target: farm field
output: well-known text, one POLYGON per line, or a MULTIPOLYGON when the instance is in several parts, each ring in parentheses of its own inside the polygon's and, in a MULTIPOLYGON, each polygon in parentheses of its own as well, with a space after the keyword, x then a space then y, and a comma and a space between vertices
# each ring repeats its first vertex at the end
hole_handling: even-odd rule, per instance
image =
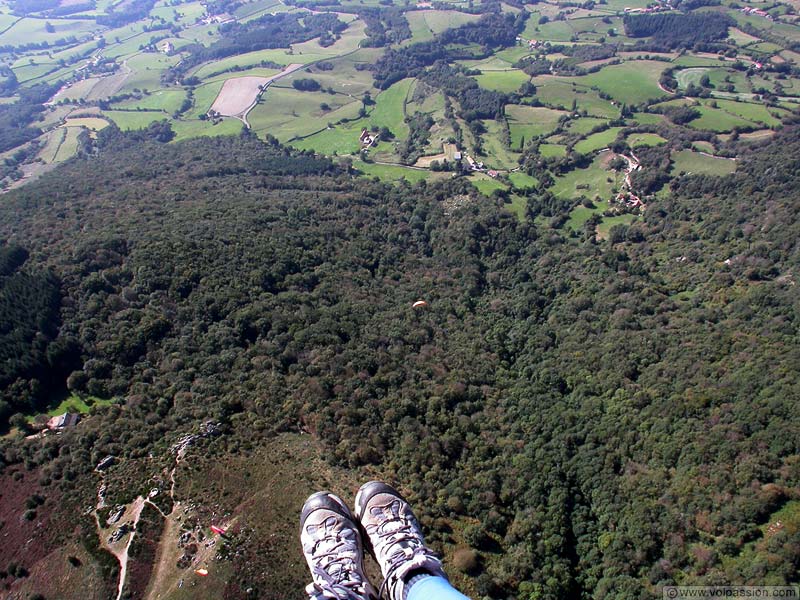
POLYGON ((548 135, 558 126, 560 118, 567 113, 563 111, 555 110, 543 107, 534 107, 518 105, 507 105, 506 110, 506 116, 508 121, 511 137, 511 147, 515 149, 521 149, 524 141, 530 141, 535 138, 548 135))
POLYGON ((519 89, 522 84, 530 80, 530 77, 521 70, 514 69, 512 70, 506 70, 494 71, 490 70, 482 71, 482 74, 474 77, 481 87, 485 89, 509 93, 513 92, 519 89))
POLYGON ((353 161, 353 167, 368 176, 373 177, 377 177, 383 181, 394 181, 405 180, 411 183, 439 179, 449 176, 444 173, 431 173, 426 170, 409 168, 400 166, 372 163, 366 163, 359 160, 353 161))
MULTIPOLYGON (((275 54, 275 50, 262 50, 233 56, 204 64, 190 71, 190 75, 196 76, 203 81, 215 75, 224 74, 232 75, 231 71, 235 69, 241 69, 258 66, 265 62, 273 62, 284 66, 290 63, 288 55, 286 60, 278 61, 274 60, 275 54)), ((305 62, 299 59, 293 62, 305 62)))
POLYGON ((79 38, 90 37, 93 32, 99 30, 95 21, 74 19, 42 19, 26 17, 16 21, 13 25, 2 33, 2 44, 17 45, 36 43, 45 43, 52 44, 58 40, 72 36, 79 38), (51 23, 52 31, 47 30, 47 23, 51 23))
POLYGON ((717 158, 689 150, 683 150, 672 154, 673 161, 672 172, 676 174, 683 173, 687 173, 711 175, 725 175, 734 172, 736 168, 736 164, 733 160, 722 158, 717 158))
POLYGON ((63 127, 71 128, 72 127, 85 128, 92 131, 100 131, 109 125, 108 121, 104 119, 93 117, 72 117, 66 119, 63 127))
POLYGON ((328 94, 317 92, 299 93, 292 89, 271 86, 248 116, 248 120, 255 132, 261 135, 269 133, 284 141, 309 135, 325 128, 328 123, 332 124, 344 118, 352 119, 357 117, 362 103, 346 98, 330 98, 328 94), (346 101, 342 104, 334 104, 332 99, 346 101), (323 104, 330 106, 329 111, 322 108, 323 104))
POLYGON ((559 198, 574 199, 583 196, 593 199, 597 196, 601 198, 610 198, 612 187, 614 187, 619 174, 609 170, 605 166, 605 152, 596 156, 589 167, 582 169, 576 169, 562 176, 557 177, 554 184, 551 188, 552 193, 559 198))
POLYGON ((179 110, 183 102, 187 97, 186 91, 181 89, 170 90, 168 89, 162 89, 145 95, 140 98, 134 98, 113 104, 114 109, 162 111, 166 113, 173 113, 179 110))
POLYGON ((522 189, 536 187, 539 183, 537 179, 525 173, 518 171, 509 173, 507 177, 515 189, 522 189))
POLYGON ((643 60, 624 63, 620 65, 611 65, 603 68, 598 72, 583 77, 575 78, 576 82, 596 88, 620 102, 633 105, 661 98, 667 95, 658 87, 658 80, 665 67, 665 63, 658 61, 649 61, 643 60))
POLYGON ((753 129, 757 127, 756 123, 742 118, 735 114, 705 105, 696 106, 696 109, 701 115, 688 123, 692 128, 717 132, 728 132, 735 128, 753 129))
POLYGON ((242 117, 255 102, 263 87, 269 82, 269 78, 255 77, 237 77, 226 80, 221 89, 218 96, 212 105, 211 110, 223 116, 242 117))
MULTIPOLYGON (((742 142, 772 134, 765 128, 778 128, 796 105, 788 102, 800 94, 798 78, 781 76, 769 70, 743 69, 731 58, 692 50, 638 50, 626 35, 622 15, 626 8, 645 7, 644 1, 612 1, 589 8, 569 7, 548 0, 527 8, 531 13, 514 42, 489 50, 474 42, 462 45, 452 65, 466 69, 482 89, 506 97, 501 120, 482 119, 476 129, 465 120, 459 99, 421 81, 416 74, 401 77, 384 91, 375 86, 373 69, 389 47, 369 43, 365 22, 353 12, 335 12, 336 18, 347 25, 339 34, 321 43, 320 37, 267 50, 249 50, 193 66, 183 73, 184 81, 165 81, 196 43, 209 48, 226 38, 218 22, 201 23, 207 6, 197 1, 174 5, 158 1, 146 18, 110 29, 99 26, 91 19, 57 19, 56 28, 70 26, 77 36, 64 45, 18 53, 7 61, 22 85, 70 79, 77 68, 102 58, 117 65, 111 76, 93 72, 63 88, 53 100, 60 108, 47 111, 40 123, 46 134, 76 108, 89 107, 124 130, 143 129, 156 120, 167 120, 179 140, 204 135, 236 134, 242 125, 233 118, 207 119, 209 111, 240 116, 249 108, 247 123, 260 138, 270 135, 297 148, 332 156, 350 156, 374 173, 381 162, 389 163, 380 178, 391 180, 390 170, 413 171, 407 178, 420 179, 425 172, 393 166, 407 156, 426 166, 447 146, 450 158, 457 151, 501 172, 501 180, 471 175, 483 190, 538 187, 540 179, 514 170, 535 154, 550 161, 566 157, 568 148, 589 156, 622 137, 632 148, 673 144, 663 129, 666 117, 655 112, 674 105, 693 104, 700 114, 683 128, 710 131, 724 139, 737 128, 742 142), (710 92, 704 98, 673 98, 658 86, 661 75, 670 67, 681 91, 708 83, 710 92), (549 74, 527 75, 516 61, 535 55, 557 65, 549 74), (394 136, 362 150, 358 137, 363 129, 378 131, 383 127, 394 136), (420 139, 412 141, 408 119, 417 112, 431 116, 420 139), (580 48, 602 43, 619 44, 614 56, 586 54, 580 48), (297 70, 259 90, 277 71, 275 66, 299 65, 297 70), (293 86, 302 79, 313 79, 320 86, 316 92, 300 91, 293 86), (756 92, 780 95, 777 105, 767 106, 756 92), (175 26, 170 30, 151 29, 161 19, 175 26), (516 95, 523 82, 534 84, 522 98, 516 95), (591 133, 621 116, 609 129, 591 133), (101 30, 104 39, 90 37, 101 30)), ((394 50, 406 50, 421 42, 433 43, 442 32, 478 22, 481 5, 464 3, 416 9, 395 3, 410 29, 411 36, 393 45, 394 50)), ((620 182, 595 159, 589 169, 546 172, 549 189, 559 197, 597 196, 606 200, 620 182)), ((742 30, 743 25, 730 29, 728 40, 742 63, 754 60, 800 64, 800 55, 765 32, 763 38, 742 30)), ((229 18, 250 26, 277 13, 304 11, 303 4, 288 6, 277 0, 256 0, 235 6, 229 18)), ((0 40, 40 35, 45 19, 30 17, 16 19, 0 14, 0 23, 9 28, 0 40)), ((784 35, 794 27, 781 22, 769 22, 720 7, 738 21, 784 35)), ((369 6, 381 10, 378 0, 343 0, 344 10, 369 6)), ((100 15, 114 3, 102 0, 89 15, 100 15)), ((693 148, 714 153, 715 145, 697 141, 693 148)), ((57 135, 42 138, 50 155, 57 135)), ((719 159, 711 159, 705 168, 720 171, 719 159)), ((502 11, 516 15, 520 9, 503 4, 502 11)), ((680 166, 689 158, 675 149, 680 166)))
POLYGON ((172 128, 176 134, 174 140, 176 142, 187 139, 199 137, 210 137, 241 134, 243 127, 242 122, 237 119, 229 118, 225 118, 220 121, 216 121, 209 125, 207 121, 197 120, 186 120, 176 121, 172 123, 172 128))
POLYGON ((110 109, 101 111, 103 115, 111 120, 122 130, 132 130, 145 128, 154 121, 158 121, 170 117, 167 113, 156 111, 123 111, 110 109))
POLYGON ((470 182, 484 195, 489 196, 496 190, 504 190, 508 187, 500 181, 482 173, 478 173, 470 177, 470 182))
POLYGON ((596 91, 584 86, 578 86, 576 82, 571 79, 561 78, 549 75, 533 77, 532 81, 537 89, 537 97, 544 104, 552 108, 564 110, 571 110, 573 106, 576 110, 585 111, 590 115, 607 118, 612 118, 618 116, 620 110, 609 101, 601 98, 596 91))
POLYGON ((602 240, 608 238, 609 231, 616 225, 629 225, 636 219, 636 215, 630 214, 622 214, 624 215, 609 216, 603 216, 601 222, 596 226, 597 237, 602 240))
POLYGON ((539 146, 539 153, 544 157, 560 157, 566 155, 566 146, 560 144, 546 143, 539 146))
POLYGON ((612 127, 603 131, 591 135, 577 143, 574 148, 578 153, 587 154, 605 148, 609 145, 616 139, 618 134, 623 128, 621 127, 612 127))
POLYGON ((593 129, 599 126, 603 126, 608 122, 607 119, 592 117, 581 117, 570 119, 566 124, 566 129, 569 133, 583 135, 588 134, 593 129))
POLYGON ((519 155, 505 146, 504 139, 504 134, 502 130, 502 125, 496 121, 485 120, 483 123, 487 131, 486 135, 484 135, 484 149, 487 155, 484 159, 484 161, 488 167, 500 170, 505 170, 517 168, 519 155))
POLYGON ((632 133, 626 139, 626 141, 631 148, 635 148, 641 146, 657 146, 667 143, 666 139, 657 134, 649 133, 632 133))
POLYGON ((412 34, 411 42, 419 42, 428 41, 434 38, 436 34, 440 33, 446 29, 457 27, 466 23, 476 21, 480 16, 455 11, 437 10, 418 10, 407 13, 407 17, 412 34))

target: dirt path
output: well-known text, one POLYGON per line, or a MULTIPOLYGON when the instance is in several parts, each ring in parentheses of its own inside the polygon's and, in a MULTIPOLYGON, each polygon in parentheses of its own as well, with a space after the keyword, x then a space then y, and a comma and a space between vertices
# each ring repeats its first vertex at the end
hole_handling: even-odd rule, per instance
MULTIPOLYGON (((103 527, 100 522, 99 511, 105 507, 105 477, 101 473, 101 485, 98 492, 98 501, 93 513, 101 546, 113 554, 117 559, 120 565, 116 600, 121 600, 126 581, 129 552, 145 504, 152 505, 165 519, 165 534, 169 529, 171 524, 174 529, 175 524, 174 519, 169 518, 178 511, 179 503, 174 503, 175 471, 184 455, 180 452, 176 459, 176 463, 170 474, 171 485, 169 493, 173 503, 173 508, 169 515, 165 514, 159 506, 144 496, 138 496, 125 511, 117 523, 131 523, 127 541, 123 547, 119 546, 119 541, 112 544, 108 542, 107 537, 109 530, 114 528, 103 527)), ((159 546, 159 556, 161 556, 161 547, 166 539, 172 538, 162 534, 159 546)), ((156 564, 156 576, 160 568, 161 564, 156 564)))
POLYGON ((132 530, 123 551, 119 553, 115 553, 120 563, 120 570, 117 595, 116 600, 121 600, 126 577, 129 554, 129 550, 136 533, 136 529, 145 501, 143 497, 139 495, 133 503, 133 519, 132 530))
POLYGON ((179 548, 174 543, 178 536, 179 530, 179 524, 176 517, 180 514, 181 503, 174 500, 175 478, 175 472, 182 457, 180 453, 176 460, 176 464, 170 472, 170 480, 171 484, 169 494, 173 502, 172 511, 167 515, 158 510, 165 518, 164 527, 160 536, 153 572, 145 594, 145 598, 154 600, 162 596, 168 584, 169 570, 170 566, 174 565, 180 554, 179 548))

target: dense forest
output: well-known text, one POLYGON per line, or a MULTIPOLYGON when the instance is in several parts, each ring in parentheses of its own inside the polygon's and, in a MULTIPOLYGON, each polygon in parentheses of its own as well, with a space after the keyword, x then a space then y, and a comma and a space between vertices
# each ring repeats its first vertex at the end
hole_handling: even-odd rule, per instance
POLYGON ((729 27, 733 27, 736 23, 727 15, 711 12, 707 13, 690 13, 686 14, 662 13, 639 15, 625 15, 623 22, 625 29, 626 35, 635 38, 651 37, 650 44, 663 46, 667 48, 690 48, 699 43, 708 42, 724 39, 727 35, 729 27))
MULTIPOLYGON (((783 583, 795 580, 800 558, 798 530, 764 531, 771 514, 797 502, 800 380, 798 245, 800 230, 800 127, 788 126, 773 141, 746 149, 736 174, 725 177, 682 177, 633 224, 615 227, 608 242, 510 215, 499 201, 480 196, 464 179, 396 186, 351 177, 346 166, 244 136, 166 144, 108 129, 99 134, 95 157, 78 159, 7 196, 0 211, 0 237, 11 243, 0 255, 4 277, 39 275, 60 289, 59 337, 73 340, 77 366, 62 381, 74 391, 123 401, 119 406, 95 407, 93 417, 73 430, 44 440, 1 439, 0 468, 40 472, 43 484, 63 495, 63 508, 92 504, 96 491, 92 467, 105 455, 121 457, 128 474, 117 493, 131 498, 149 488, 148 456, 164 456, 180 431, 211 417, 226 433, 203 447, 210 458, 249 449, 281 431, 305 430, 323 442, 329 462, 350 469, 365 468, 409 488, 435 547, 448 537, 448 523, 461 523, 463 537, 485 560, 472 571, 479 598, 650 598, 664 584, 783 583), (421 312, 410 307, 420 297, 430 305, 421 312)), ((237 585, 281 597, 300 597, 263 574, 267 540, 254 540, 238 549, 237 585)), ((32 318, 28 311, 6 312, 20 328, 32 318)), ((532 211, 542 203, 535 191, 528 200, 532 211)))
POLYGON ((516 43, 517 32, 523 28, 527 13, 522 13, 517 16, 510 14, 501 15, 492 13, 484 15, 476 22, 445 30, 433 41, 416 43, 399 49, 389 48, 371 67, 376 87, 384 89, 403 78, 420 74, 424 68, 440 60, 451 60, 461 57, 466 58, 489 54, 490 50, 511 46, 516 43), (479 50, 461 48, 467 45, 477 45, 479 50))
POLYGON ((190 55, 182 60, 180 64, 165 72, 163 77, 165 81, 173 81, 200 63, 254 51, 271 48, 283 48, 321 36, 321 43, 327 40, 330 45, 335 41, 335 37, 347 28, 346 24, 339 20, 335 14, 330 13, 312 14, 306 12, 267 14, 246 23, 233 22, 221 25, 219 30, 223 38, 207 47, 200 44, 195 44, 189 47, 190 55))

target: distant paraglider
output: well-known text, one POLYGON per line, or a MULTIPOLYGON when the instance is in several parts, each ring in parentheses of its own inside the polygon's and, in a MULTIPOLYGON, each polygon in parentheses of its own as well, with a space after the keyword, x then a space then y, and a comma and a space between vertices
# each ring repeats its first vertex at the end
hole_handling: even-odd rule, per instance
POLYGON ((210 526, 211 531, 215 533, 223 536, 227 533, 225 529, 213 525, 210 526))
POLYGON ((198 575, 204 577, 208 576, 208 570, 204 568, 203 568, 193 571, 198 575))
POLYGON ((423 300, 418 300, 412 304, 412 308, 414 309, 418 309, 423 308, 428 306, 427 302, 423 300))

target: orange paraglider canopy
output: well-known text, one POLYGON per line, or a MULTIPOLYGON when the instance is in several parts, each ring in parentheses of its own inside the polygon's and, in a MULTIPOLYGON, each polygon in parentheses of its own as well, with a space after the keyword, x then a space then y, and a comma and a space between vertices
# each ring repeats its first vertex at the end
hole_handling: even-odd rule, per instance
POLYGON ((226 534, 226 530, 217 526, 213 525, 211 526, 210 527, 211 531, 215 533, 220 535, 224 535, 226 534))
POLYGON ((208 572, 207 569, 202 568, 200 569, 195 570, 195 574, 196 574, 203 577, 208 576, 208 572))
POLYGON ((420 308, 425 307, 429 304, 426 301, 422 300, 418 300, 412 304, 412 308, 420 308))

